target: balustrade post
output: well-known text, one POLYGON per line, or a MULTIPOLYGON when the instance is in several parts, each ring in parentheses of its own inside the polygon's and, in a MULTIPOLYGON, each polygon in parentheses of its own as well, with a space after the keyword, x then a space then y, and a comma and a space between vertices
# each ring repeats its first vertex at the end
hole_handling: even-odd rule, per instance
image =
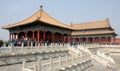
POLYGON ((68 54, 66 57, 66 65, 68 65, 68 54))
POLYGON ((85 55, 83 55, 82 58, 82 60, 86 61, 85 60, 85 55))
POLYGON ((72 54, 72 64, 74 64, 74 56, 72 54))
POLYGON ((12 54, 13 50, 13 43, 10 43, 10 51, 12 54))
POLYGON ((52 71, 52 58, 50 56, 50 71, 52 71))
POLYGON ((37 47, 37 42, 35 42, 35 47, 37 47))
POLYGON ((78 56, 78 62, 82 61, 80 59, 81 56, 78 56))
POLYGON ((52 45, 53 46, 51 42, 51 47, 52 48, 53 48, 52 45))
POLYGON ((45 50, 47 50, 47 44, 45 42, 45 50))
POLYGON ((40 58, 38 61, 38 71, 42 71, 41 60, 40 58))
POLYGON ((39 51, 41 51, 42 46, 39 46, 39 51))
POLYGON ((83 56, 80 56, 79 59, 82 63, 83 60, 83 58, 82 60, 83 56))
POLYGON ((79 62, 79 54, 77 57, 77 62, 79 62))
POLYGON ((22 46, 22 54, 24 51, 24 44, 23 42, 21 48, 22 46))
POLYGON ((33 52, 33 43, 31 41, 31 49, 33 52))
POLYGON ((59 56, 59 67, 63 66, 61 64, 61 56, 59 56))
POLYGON ((22 66, 22 71, 25 71, 25 66, 26 62, 24 60, 22 66))
POLYGON ((85 59, 88 60, 88 54, 86 54, 85 59))
POLYGON ((37 71, 37 65, 34 65, 34 71, 37 71))
POLYGON ((67 44, 68 48, 70 47, 69 44, 67 44))

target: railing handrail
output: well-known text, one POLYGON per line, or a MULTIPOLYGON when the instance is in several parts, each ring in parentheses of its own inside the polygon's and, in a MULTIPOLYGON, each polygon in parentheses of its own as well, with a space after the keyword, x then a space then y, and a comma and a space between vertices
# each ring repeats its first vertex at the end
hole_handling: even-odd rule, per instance
POLYGON ((99 55, 95 55, 90 52, 87 48, 88 47, 84 47, 79 45, 78 48, 79 49, 85 52, 87 52, 91 54, 92 58, 93 58, 100 62, 106 65, 106 64, 110 63, 117 64, 115 62, 111 57, 99 52, 98 50, 97 53, 99 55), (100 56, 100 57, 99 58, 99 56, 100 56), (101 57, 103 58, 100 58, 101 57), (101 60, 102 61, 100 61, 100 60, 101 60), (102 62, 103 61, 105 62, 102 62))
POLYGON ((42 45, 44 46, 30 46, 22 47, 24 46, 14 47, 10 46, 12 47, 2 47, 1 46, 0 51, 1 56, 3 54, 5 54, 16 53, 14 54, 18 53, 22 53, 20 54, 27 53, 37 52, 44 51, 50 51, 57 50, 55 51, 59 50, 63 50, 64 48, 64 50, 68 49, 67 46, 68 45, 48 45, 50 46, 44 45, 46 46, 42 45))
MULTIPOLYGON (((73 61, 77 58, 77 59, 86 57, 91 58, 90 57, 90 55, 89 55, 85 54, 87 55, 76 57, 71 56, 73 57, 68 57, 68 59, 62 59, 61 62, 63 62, 67 60, 72 60, 73 61), (89 56, 89 57, 88 57, 88 56, 89 56)), ((31 69, 33 69, 35 65, 38 65, 36 64, 32 65, 28 67, 26 67, 24 68, 29 70, 30 69, 32 71, 31 69)), ((53 61, 52 64, 59 63, 61 61, 59 60, 55 60, 57 61, 53 61)), ((50 65, 50 62, 46 63, 40 65, 42 66, 50 65)), ((82 59, 81 62, 86 61, 88 60, 82 59)), ((74 64, 74 62, 71 63, 74 64)), ((70 62, 72 61, 68 61, 70 62)), ((78 63, 79 63, 79 62, 78 61, 78 63)))
POLYGON ((109 56, 105 55, 105 54, 98 51, 97 50, 97 55, 101 57, 110 62, 114 64, 116 64, 114 60, 109 56))
POLYGON ((30 69, 28 69, 30 68, 25 68, 25 70, 23 71, 34 71, 30 69))

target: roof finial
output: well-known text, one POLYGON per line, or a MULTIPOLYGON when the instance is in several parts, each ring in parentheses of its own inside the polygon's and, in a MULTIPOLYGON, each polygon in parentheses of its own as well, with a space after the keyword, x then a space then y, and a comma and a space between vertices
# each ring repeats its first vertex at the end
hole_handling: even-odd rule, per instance
POLYGON ((40 5, 40 9, 44 8, 43 7, 43 5, 40 5))
POLYGON ((111 26, 110 23, 109 18, 106 18, 106 20, 109 26, 111 26))
POLYGON ((109 22, 109 18, 105 18, 107 19, 105 20, 109 22))

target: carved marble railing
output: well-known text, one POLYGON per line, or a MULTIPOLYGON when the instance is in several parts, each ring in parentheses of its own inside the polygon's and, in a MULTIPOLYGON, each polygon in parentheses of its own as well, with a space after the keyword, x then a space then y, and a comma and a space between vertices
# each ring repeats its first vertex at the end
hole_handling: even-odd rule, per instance
POLYGON ((47 52, 51 51, 55 52, 53 51, 67 50, 67 48, 68 50, 67 45, 61 45, 63 44, 57 45, 56 44, 52 45, 52 44, 48 46, 46 44, 42 46, 26 46, 28 47, 20 46, 16 47, 12 46, 8 47, 1 47, 0 50, 0 56, 4 55, 2 56, 6 55, 10 55, 21 54, 33 53, 38 52, 42 52, 47 51, 45 52, 49 51, 47 52))
POLYGON ((76 48, 76 47, 68 45, 68 49, 70 54, 72 55, 75 54, 74 56, 82 56, 82 52, 81 52, 77 49, 76 48))
POLYGON ((99 51, 98 50, 96 55, 91 53, 87 48, 88 47, 78 46, 79 51, 80 50, 88 53, 91 54, 91 57, 100 63, 106 66, 107 67, 113 68, 117 68, 115 67, 116 65, 116 64, 114 60, 113 61, 113 57, 112 59, 109 55, 105 55, 107 54, 105 53, 101 51, 102 52, 99 51))
POLYGON ((65 71, 69 69, 67 68, 71 68, 72 71, 72 69, 78 69, 77 71, 80 71, 90 66, 91 64, 91 58, 89 54, 87 54, 83 56, 73 57, 75 56, 70 56, 55 58, 51 58, 47 61, 48 60, 41 60, 39 59, 37 63, 38 64, 34 64, 27 67, 25 66, 25 62, 23 62, 23 66, 22 70, 25 71, 65 71), (79 69, 78 68, 73 68, 71 67, 74 67, 74 65, 77 67, 79 67, 79 69))
POLYGON ((120 48, 120 43, 119 45, 115 45, 109 44, 111 45, 106 44, 103 44, 99 46, 102 47, 107 47, 116 48, 120 48))
POLYGON ((78 45, 78 47, 77 48, 82 51, 85 52, 92 54, 91 53, 88 49, 89 48, 82 46, 84 45, 78 45))
POLYGON ((109 56, 104 54, 106 53, 103 52, 100 52, 98 49, 97 54, 97 55, 101 57, 107 61, 111 63, 116 64, 114 60, 112 60, 114 59, 109 56))

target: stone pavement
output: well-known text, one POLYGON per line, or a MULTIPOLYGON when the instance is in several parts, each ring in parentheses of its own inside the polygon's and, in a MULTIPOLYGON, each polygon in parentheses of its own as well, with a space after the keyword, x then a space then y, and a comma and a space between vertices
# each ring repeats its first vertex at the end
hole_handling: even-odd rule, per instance
POLYGON ((84 71, 116 71, 118 70, 108 68, 103 65, 99 63, 94 60, 92 61, 93 65, 93 66, 90 67, 85 69, 84 71))

